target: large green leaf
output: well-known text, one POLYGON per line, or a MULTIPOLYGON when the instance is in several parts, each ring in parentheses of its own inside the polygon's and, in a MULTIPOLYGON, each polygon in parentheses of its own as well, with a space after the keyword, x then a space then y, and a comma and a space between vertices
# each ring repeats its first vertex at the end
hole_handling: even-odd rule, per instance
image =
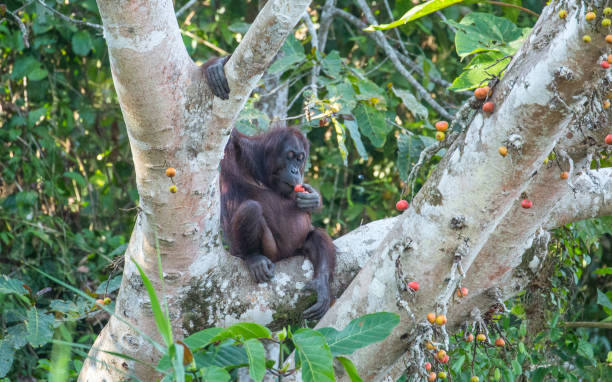
POLYGON ((23 295, 27 294, 27 290, 22 286, 24 284, 20 280, 12 279, 5 275, 0 275, 0 294, 19 294, 23 295))
POLYGON ((317 330, 325 336, 333 356, 344 355, 350 355, 356 350, 382 340, 387 337, 390 333, 400 322, 400 317, 398 314, 386 312, 380 312, 362 316, 353 320, 341 331, 331 328, 322 328, 317 330))
POLYGON ((354 110, 354 115, 360 130, 371 142, 375 147, 379 148, 384 145, 387 135, 393 129, 385 120, 384 113, 371 106, 364 103, 359 103, 357 107, 354 110))
POLYGON ((339 76, 342 66, 342 60, 338 51, 334 50, 328 54, 322 61, 322 66, 324 71, 330 76, 335 78, 339 76))
POLYGON ((333 366, 333 360, 332 355, 323 335, 315 330, 304 328, 299 330, 292 335, 292 340, 295 346, 298 356, 302 372, 302 379, 306 382, 318 382, 335 381, 333 366))
POLYGON ((247 340, 243 343, 249 362, 249 375, 255 382, 259 382, 263 380, 266 370, 265 348, 262 344, 258 339, 254 338, 247 340))
POLYGON ((597 290, 597 304, 602 305, 602 306, 611 310, 612 310, 612 303, 607 295, 603 293, 599 290, 597 290))
POLYGON ((76 33, 72 37, 72 49, 75 54, 82 56, 86 56, 91 50, 93 46, 92 42, 91 37, 87 31, 83 29, 76 33))
POLYGON ((142 279, 150 299, 153 314, 156 325, 165 342, 166 346, 173 344, 172 331, 168 315, 162 310, 161 305, 154 288, 151 282, 137 262, 132 257, 132 261, 135 265, 142 279))
POLYGON ((204 382, 226 382, 230 380, 230 376, 228 372, 224 369, 216 366, 208 366, 200 369, 200 374, 204 382))
POLYGON ((341 356, 337 357, 338 361, 342 364, 344 368, 352 382, 363 382, 363 381, 359 375, 355 366, 351 360, 345 357, 341 356))
POLYGON ((446 21, 458 30, 455 35, 455 44, 458 55, 462 58, 475 53, 487 51, 497 51, 507 55, 513 55, 522 43, 524 38, 529 31, 529 28, 521 29, 506 18, 498 17, 488 13, 482 13, 474 12, 467 15, 458 23, 452 20, 446 21))
POLYGON ((219 334, 225 330, 222 328, 213 327, 202 330, 191 335, 184 339, 183 342, 193 351, 200 349, 212 343, 212 339, 219 334))
POLYGON ((35 306, 27 311, 26 316, 25 325, 27 333, 26 338, 30 345, 37 347, 47 344, 53 338, 53 328, 54 318, 52 314, 42 313, 38 311, 35 306))
POLYGON ((272 64, 268 69, 268 73, 274 74, 277 73, 282 73, 295 66, 296 64, 306 60, 306 56, 304 53, 304 48, 296 38, 292 35, 290 35, 285 42, 282 48, 282 53, 272 64))
POLYGON ((510 58, 502 59, 505 57, 503 53, 495 51, 490 51, 475 56, 469 64, 465 67, 463 71, 453 82, 453 83, 448 89, 460 92, 472 89, 484 85, 483 81, 491 78, 494 76, 500 76, 503 74, 502 69, 503 71, 510 61, 510 58))
POLYGON ((238 323, 231 326, 227 328, 213 338, 212 341, 221 341, 228 338, 234 338, 243 340, 247 340, 253 338, 271 338, 271 334, 269 330, 265 327, 261 325, 254 323, 246 323, 238 323))
POLYGON ((341 123, 336 119, 338 118, 332 117, 332 123, 335 129, 338 146, 344 165, 347 166, 348 164, 347 159, 348 155, 348 151, 345 143, 346 139, 346 133, 344 128, 341 123))
POLYGON ((402 102, 409 110, 416 119, 426 120, 428 116, 428 112, 427 108, 420 103, 413 94, 406 90, 393 87, 392 89, 395 94, 402 100, 402 102))
POLYGON ((232 340, 229 341, 225 342, 218 346, 212 346, 203 353, 201 352, 195 352, 194 357, 198 366, 216 366, 225 368, 229 370, 239 367, 247 366, 249 362, 244 346, 239 346, 232 340))
POLYGON ((411 8, 408 12, 407 12, 398 20, 388 24, 373 25, 365 29, 367 31, 380 30, 384 30, 400 26, 417 19, 432 13, 463 1, 464 0, 431 0, 411 8))
POLYGON ((0 340, 0 378, 5 377, 11 369, 14 359, 14 350, 12 346, 8 341, 4 340, 0 340))
POLYGON ((349 131, 351 138, 360 156, 364 160, 368 160, 368 154, 366 149, 361 139, 361 135, 359 131, 357 123, 354 119, 345 119, 344 124, 345 128, 349 131))

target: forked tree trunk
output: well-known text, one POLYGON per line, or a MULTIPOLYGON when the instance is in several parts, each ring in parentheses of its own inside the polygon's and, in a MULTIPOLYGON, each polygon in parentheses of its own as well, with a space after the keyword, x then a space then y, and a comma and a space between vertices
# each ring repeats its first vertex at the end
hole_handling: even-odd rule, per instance
MULTIPOLYGON (((367 347, 351 356, 364 380, 377 380, 403 372, 402 356, 413 346, 408 340, 420 334, 415 328, 429 310, 447 311, 450 330, 464 322, 475 307, 483 311, 498 300, 511 297, 521 289, 537 267, 538 260, 522 258, 524 253, 540 258, 545 255, 548 229, 579 219, 612 214, 612 183, 610 169, 588 171, 590 160, 603 148, 603 138, 610 126, 609 113, 604 112, 599 102, 604 73, 597 65, 606 48, 601 35, 584 22, 585 5, 581 2, 560 1, 546 7, 530 37, 515 57, 493 97, 497 110, 491 115, 479 114, 456 140, 407 211, 398 217, 371 223, 335 241, 339 248, 339 264, 334 289, 340 297, 318 325, 341 327, 354 317, 376 311, 400 312, 402 321, 386 341, 367 347), (542 164, 554 147, 564 155, 561 164, 575 163, 569 182, 560 179, 557 167, 542 164), (471 289, 470 297, 457 304, 450 300, 459 277, 450 271, 456 260, 466 272, 462 284, 471 289), (514 134, 524 142, 502 157, 496 150, 514 134), (418 280, 422 289, 413 297, 401 290, 408 280, 418 280), (520 209, 520 195, 525 192, 535 205, 530 210, 520 209), (564 6, 571 15, 563 21, 554 15, 564 6), (593 36, 592 44, 584 44, 580 37, 588 30, 593 36)), ((132 375, 146 381, 158 377, 152 368, 102 352, 119 352, 155 365, 159 355, 136 329, 160 342, 145 289, 130 258, 139 263, 168 301, 175 338, 212 325, 227 325, 240 321, 282 324, 302 294, 303 285, 312 275, 311 264, 295 258, 278 264, 275 278, 268 284, 255 285, 243 264, 223 251, 219 234, 217 168, 231 125, 259 78, 309 4, 308 0, 269 0, 225 67, 232 92, 228 101, 213 98, 198 68, 186 54, 170 0, 118 2, 99 0, 115 85, 131 143, 141 208, 127 251, 123 280, 114 315, 97 339, 78 379, 85 381, 116 381, 132 375), (177 194, 169 193, 170 179, 163 173, 168 166, 176 168, 177 194), (162 292, 157 275, 157 247, 161 256, 165 288, 162 292)))

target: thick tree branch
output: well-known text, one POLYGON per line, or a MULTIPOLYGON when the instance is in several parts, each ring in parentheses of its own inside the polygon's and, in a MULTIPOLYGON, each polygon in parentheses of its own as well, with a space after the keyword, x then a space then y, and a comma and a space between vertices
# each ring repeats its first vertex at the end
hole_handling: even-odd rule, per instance
POLYGON ((612 168, 601 168, 603 169, 584 172, 574 182, 575 190, 568 190, 551 212, 545 225, 546 229, 556 228, 572 222, 592 218, 606 216, 612 216, 612 168))

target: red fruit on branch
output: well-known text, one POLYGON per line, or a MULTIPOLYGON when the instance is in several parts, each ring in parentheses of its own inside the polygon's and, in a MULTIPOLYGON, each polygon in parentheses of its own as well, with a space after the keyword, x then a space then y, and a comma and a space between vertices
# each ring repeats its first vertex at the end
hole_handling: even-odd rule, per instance
POLYGON ((400 211, 404 211, 404 210, 408 209, 409 205, 407 201, 405 200, 401 200, 396 203, 396 209, 400 211))
POLYGON ((521 202, 521 206, 526 209, 528 209, 532 207, 532 202, 529 200, 525 199, 521 202))
POLYGON ((419 283, 415 281, 412 281, 407 284, 409 288, 410 288, 415 291, 418 291, 419 289, 419 283))

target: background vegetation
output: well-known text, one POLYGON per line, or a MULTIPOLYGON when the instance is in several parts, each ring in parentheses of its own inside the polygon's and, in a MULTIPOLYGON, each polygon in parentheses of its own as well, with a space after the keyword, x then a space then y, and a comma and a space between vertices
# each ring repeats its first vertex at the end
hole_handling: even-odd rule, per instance
MULTIPOLYGON (((114 89, 102 30, 62 19, 51 8, 76 19, 101 24, 95 0, 34 1, 10 0, 0 7, 0 330, 0 377, 4 380, 75 379, 82 363, 83 351, 52 343, 52 338, 90 345, 108 316, 85 299, 43 277, 37 270, 42 270, 96 298, 113 297, 119 287, 123 253, 137 213, 138 199, 127 136, 114 89)), ((411 189, 402 197, 403 182, 422 149, 434 142, 434 123, 441 117, 395 69, 383 50, 366 34, 343 18, 334 20, 325 52, 313 50, 307 28, 302 24, 284 46, 284 56, 270 68, 289 84, 289 100, 294 100, 285 123, 296 124, 308 132, 312 145, 308 180, 323 193, 324 209, 314 220, 336 238, 364 223, 396 214, 395 201, 411 196, 411 189), (315 64, 322 66, 317 99, 308 88, 310 71, 315 64), (311 122, 304 114, 304 104, 311 105, 311 122)), ((507 303, 512 311, 500 317, 500 328, 512 346, 504 350, 475 351, 458 336, 450 368, 459 381, 476 374, 496 380, 538 380, 547 376, 556 380, 596 380, 605 376, 612 361, 610 330, 598 328, 567 328, 566 321, 609 322, 612 315, 611 291, 612 219, 607 218, 573 224, 557 231, 544 272, 521 296, 507 303)), ((482 80, 482 73, 470 73, 480 59, 487 64, 511 53, 497 47, 477 56, 457 48, 454 30, 463 28, 458 22, 473 11, 499 17, 489 22, 509 24, 510 41, 521 40, 524 29, 533 26, 536 17, 522 10, 482 2, 451 7, 441 12, 386 32, 426 74, 418 80, 445 109, 456 110, 467 97, 464 93, 447 90, 438 80, 452 81, 457 90, 468 88, 482 80)), ((218 54, 209 44, 231 53, 257 13, 257 5, 251 1, 199 1, 179 16, 185 47, 198 63, 218 54)), ((254 94, 237 125, 246 133, 268 128, 269 118, 254 107, 261 94, 254 94)), ((380 23, 397 19, 419 0, 370 3, 380 23)), ((440 157, 420 169, 413 189, 415 193, 440 157)), ((515 4, 539 13, 544 3, 534 0, 511 0, 515 4)), ((338 7, 360 18, 360 13, 350 0, 338 0, 338 7)), ((316 23, 323 1, 313 1, 311 15, 316 23)), ((177 0, 176 10, 187 2, 177 0)))

